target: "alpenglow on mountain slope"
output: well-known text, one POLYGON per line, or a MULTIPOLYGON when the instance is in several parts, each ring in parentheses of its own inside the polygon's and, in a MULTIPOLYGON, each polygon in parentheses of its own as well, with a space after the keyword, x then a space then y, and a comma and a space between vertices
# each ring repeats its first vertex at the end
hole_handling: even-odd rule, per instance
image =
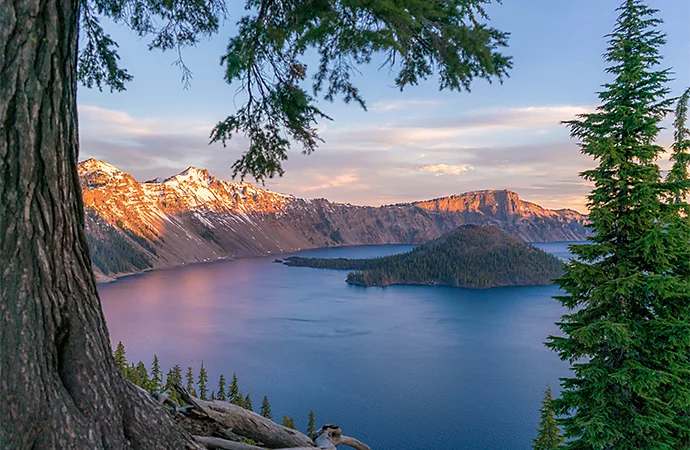
POLYGON ((100 280, 145 270, 229 258, 293 252, 299 249, 346 245, 426 243, 464 224, 495 225, 523 241, 575 241, 584 239, 586 217, 572 210, 549 210, 519 199, 516 193, 509 191, 477 191, 428 201, 376 207, 336 203, 323 199, 303 199, 254 187, 250 183, 219 180, 206 171, 190 167, 177 175, 139 183, 130 175, 102 161, 90 159, 79 164, 86 218, 87 235, 95 270, 100 280))
POLYGON ((347 275, 347 283, 364 286, 386 286, 398 284, 427 285, 438 285, 471 288, 485 288, 505 286, 549 285, 562 274, 563 262, 556 257, 522 241, 495 226, 465 225, 406 253, 373 259, 335 259, 290 257, 284 260, 284 264, 291 266, 348 270, 354 270, 347 275))

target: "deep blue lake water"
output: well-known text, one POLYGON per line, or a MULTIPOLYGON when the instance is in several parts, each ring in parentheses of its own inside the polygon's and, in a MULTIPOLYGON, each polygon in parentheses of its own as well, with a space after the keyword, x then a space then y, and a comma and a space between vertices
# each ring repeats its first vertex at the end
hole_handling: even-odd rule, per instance
MULTIPOLYGON (((156 352, 165 371, 175 363, 197 369, 203 359, 214 390, 221 372, 229 378, 236 371, 242 392, 250 394, 257 411, 264 394, 269 396, 275 420, 292 415, 299 429, 305 432, 309 410, 314 409, 317 424, 338 423, 345 433, 370 444, 374 450, 529 449, 538 423, 538 410, 547 381, 558 392, 558 378, 568 374, 568 366, 542 345, 548 335, 559 332, 554 324, 565 311, 551 297, 559 291, 555 286, 475 290, 441 287, 399 286, 372 288, 349 286, 344 281, 347 272, 282 266, 269 257, 234 260, 145 273, 98 286, 112 342, 124 342, 129 362, 143 360, 148 368, 156 352)), ((300 256, 339 257, 373 257, 407 251, 413 246, 371 246, 303 251, 300 256)), ((538 245, 562 258, 568 255, 566 243, 554 243, 538 245)))

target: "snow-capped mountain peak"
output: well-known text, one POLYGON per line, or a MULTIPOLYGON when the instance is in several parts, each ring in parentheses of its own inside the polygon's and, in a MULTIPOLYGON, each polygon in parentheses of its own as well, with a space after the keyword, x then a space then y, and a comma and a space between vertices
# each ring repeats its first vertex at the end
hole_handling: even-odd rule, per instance
POLYGON ((115 167, 109 164, 94 158, 91 158, 84 161, 79 164, 80 175, 94 173, 100 173, 106 175, 113 176, 117 176, 123 173, 122 171, 115 167))
POLYGON ((169 180, 175 179, 180 182, 185 183, 198 184, 202 184, 209 185, 214 179, 209 173, 207 169, 199 169, 193 166, 189 166, 188 168, 176 175, 168 179, 169 180))

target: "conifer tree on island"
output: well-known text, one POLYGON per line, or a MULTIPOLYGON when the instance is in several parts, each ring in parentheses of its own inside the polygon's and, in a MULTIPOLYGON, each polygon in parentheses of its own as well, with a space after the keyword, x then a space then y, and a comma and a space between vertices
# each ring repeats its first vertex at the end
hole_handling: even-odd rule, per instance
POLYGON ((553 401, 551 387, 547 383, 547 388, 545 392, 544 397, 540 411, 540 420, 537 437, 533 439, 532 450, 556 450, 566 441, 563 437, 556 421, 555 412, 553 405, 553 401))
MULTIPOLYGON (((129 26, 136 35, 150 38, 151 49, 179 50, 215 33, 228 14, 224 0, 151 1, 147 0, 3 0, 0 5, 0 199, 0 259, 5 265, 0 273, 0 315, 4 320, 0 332, 0 367, 5 368, 0 379, 0 443, 9 448, 180 448, 192 438, 176 426, 162 408, 122 377, 113 359, 84 234, 84 214, 77 170, 79 147, 76 99, 78 81, 87 86, 122 91, 132 75, 118 65, 117 45, 102 27, 104 18, 129 26)), ((394 83, 401 89, 437 74, 441 89, 468 90, 473 79, 501 80, 512 63, 500 52, 507 42, 507 34, 488 26, 482 7, 486 0, 431 0, 346 2, 338 0, 293 1, 247 0, 243 15, 222 59, 227 81, 243 88, 245 103, 213 129, 212 140, 223 142, 240 133, 251 142, 234 167, 236 174, 250 174, 260 180, 283 172, 282 165, 292 141, 309 154, 318 145, 317 121, 328 117, 315 105, 319 96, 366 104, 351 79, 357 65, 368 63, 378 53, 398 72, 394 83), (303 63, 307 51, 319 56, 313 72, 303 63), (311 76, 312 95, 305 89, 311 76)), ((180 59, 184 77, 190 75, 180 59)))
POLYGON ((665 41, 656 12, 639 0, 626 0, 619 9, 620 13, 606 53, 607 71, 614 79, 598 94, 602 103, 595 112, 568 123, 572 136, 579 140, 582 152, 593 157, 599 166, 581 175, 595 184, 589 200, 592 236, 586 244, 570 247, 579 260, 570 261, 559 284, 566 294, 558 298, 570 311, 558 324, 564 335, 550 338, 549 345, 573 366, 573 376, 562 380, 562 396, 554 401, 557 411, 565 417, 561 420, 569 449, 681 449, 690 446, 688 415, 690 408, 690 235, 685 227, 672 226, 677 208, 671 204, 678 186, 687 183, 687 173, 679 184, 662 179, 657 161, 664 149, 654 143, 660 131, 660 123, 672 104, 667 86, 670 71, 660 69, 660 48, 665 41))

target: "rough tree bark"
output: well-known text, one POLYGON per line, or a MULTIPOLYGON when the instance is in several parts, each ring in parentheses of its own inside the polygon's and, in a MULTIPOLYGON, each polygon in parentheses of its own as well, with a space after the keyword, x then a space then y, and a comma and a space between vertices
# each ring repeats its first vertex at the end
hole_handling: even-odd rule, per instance
POLYGON ((76 100, 76 69, 79 7, 77 0, 1 0, 0 5, 0 384, 0 448, 19 449, 128 448, 182 448, 195 445, 190 436, 174 425, 164 409, 123 379, 112 360, 108 334, 101 308, 84 235, 84 221, 77 173, 78 143, 76 100))

